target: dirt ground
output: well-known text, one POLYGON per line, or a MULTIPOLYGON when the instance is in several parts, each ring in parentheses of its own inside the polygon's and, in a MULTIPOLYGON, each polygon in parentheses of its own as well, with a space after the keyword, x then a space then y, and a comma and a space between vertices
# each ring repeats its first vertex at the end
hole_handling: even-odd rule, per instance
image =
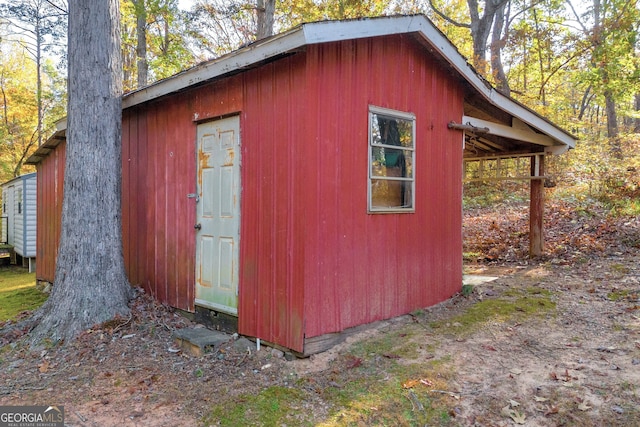
MULTIPOLYGON (((636 218, 606 220, 597 215, 584 215, 563 205, 552 205, 548 217, 548 255, 534 263, 521 256, 526 246, 526 212, 517 207, 508 208, 500 215, 480 209, 466 214, 465 235, 465 252, 474 254, 465 265, 466 273, 498 278, 475 286, 469 296, 460 295, 420 313, 382 322, 326 352, 303 360, 288 360, 279 352, 263 346, 259 352, 252 341, 231 339, 203 357, 193 357, 177 348, 171 334, 175 329, 196 326, 186 318, 143 294, 132 302, 132 316, 92 329, 67 346, 30 349, 18 338, 5 337, 0 353, 0 405, 64 405, 68 426, 198 426, 213 404, 246 393, 256 393, 273 384, 291 388, 301 378, 323 385, 328 371, 341 375, 336 367, 353 344, 419 322, 425 325, 424 332, 405 338, 419 341, 423 359, 446 359, 451 372, 448 385, 453 417, 449 425, 473 426, 640 425, 640 221, 636 218), (525 321, 495 320, 467 335, 454 332, 459 325, 445 323, 483 300, 500 298, 514 289, 529 289, 550 294, 557 307, 543 316, 534 316, 525 321), (432 330, 428 325, 437 320, 448 326, 432 330)), ((308 404, 317 422, 325 420, 330 409, 316 398, 308 404)))

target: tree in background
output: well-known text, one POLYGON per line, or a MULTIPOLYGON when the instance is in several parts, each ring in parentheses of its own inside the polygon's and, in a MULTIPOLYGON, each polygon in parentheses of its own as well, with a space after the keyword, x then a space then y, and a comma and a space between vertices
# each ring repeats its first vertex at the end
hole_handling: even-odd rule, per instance
POLYGON ((68 34, 69 56, 69 102, 61 234, 53 290, 48 300, 34 315, 31 320, 36 325, 31 334, 33 342, 48 340, 55 342, 75 337, 79 332, 128 312, 128 302, 131 291, 125 272, 122 246, 121 209, 121 120, 122 72, 118 0, 103 0, 95 2, 71 0, 69 4, 69 29, 68 34))
POLYGON ((38 146, 42 144, 44 116, 43 106, 42 75, 43 53, 47 51, 52 51, 61 45, 61 37, 65 35, 66 17, 66 0, 14 0, 6 4, 0 4, 0 17, 6 19, 8 24, 3 38, 7 41, 15 42, 24 48, 31 56, 36 63, 37 77, 36 81, 37 119, 36 134, 38 146))
MULTIPOLYGON (((445 12, 440 5, 435 3, 435 0, 429 0, 430 7, 435 14, 447 23, 459 27, 469 29, 472 40, 472 61, 476 69, 481 75, 486 76, 492 74, 498 89, 509 96, 510 92, 509 83, 502 62, 502 49, 506 43, 508 32, 512 1, 508 0, 485 0, 481 2, 477 0, 467 0, 467 7, 468 13, 464 22, 458 17, 454 17, 445 12), (489 59, 487 59, 487 51, 489 51, 489 59), (488 64, 492 65, 489 71, 488 64)), ((522 6, 526 8, 530 6, 526 5, 522 6)))
POLYGON ((121 16, 124 89, 129 90, 145 86, 151 82, 170 76, 194 64, 196 59, 188 47, 185 35, 187 33, 184 13, 179 10, 177 0, 121 0, 121 16))
POLYGON ((199 53, 200 59, 218 57, 239 47, 270 35, 274 32, 282 32, 305 22, 333 19, 345 19, 377 16, 398 11, 398 3, 380 0, 208 0, 198 0, 187 14, 189 33, 188 34, 192 44, 199 53))
POLYGON ((584 50, 588 53, 583 62, 585 66, 578 75, 590 91, 592 88, 598 99, 604 102, 608 136, 612 153, 617 157, 623 157, 619 137, 620 132, 618 114, 619 105, 627 106, 627 111, 635 104, 635 96, 640 90, 640 64, 638 56, 638 32, 640 24, 640 12, 636 3, 619 0, 593 0, 593 4, 585 12, 579 13, 571 2, 567 2, 582 33, 584 50))
POLYGON ((15 43, 0 43, 0 183, 23 173, 23 164, 26 159, 38 146, 38 111, 40 110, 44 119, 42 125, 45 131, 52 126, 54 121, 64 116, 66 88, 66 82, 51 60, 42 60, 40 78, 41 93, 38 100, 33 90, 38 84, 36 65, 25 50, 15 43))

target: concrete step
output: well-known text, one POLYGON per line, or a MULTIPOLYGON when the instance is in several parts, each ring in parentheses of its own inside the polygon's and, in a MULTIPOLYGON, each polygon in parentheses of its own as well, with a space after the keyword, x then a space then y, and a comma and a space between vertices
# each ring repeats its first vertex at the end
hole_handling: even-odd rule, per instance
POLYGON ((226 333, 205 328, 182 328, 174 331, 173 335, 177 346, 178 346, 184 351, 194 356, 199 357, 204 355, 208 350, 218 345, 229 341, 232 339, 231 335, 227 334, 226 333))

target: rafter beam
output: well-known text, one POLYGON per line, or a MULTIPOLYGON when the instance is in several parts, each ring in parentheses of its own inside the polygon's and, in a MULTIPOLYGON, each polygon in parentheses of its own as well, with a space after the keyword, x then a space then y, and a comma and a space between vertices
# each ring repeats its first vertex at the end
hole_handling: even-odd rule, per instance
POLYGON ((544 146, 551 146, 555 145, 553 139, 546 135, 535 132, 531 130, 524 129, 520 127, 516 127, 508 126, 468 116, 463 116, 462 122, 469 125, 480 128, 489 128, 489 134, 512 139, 544 146))

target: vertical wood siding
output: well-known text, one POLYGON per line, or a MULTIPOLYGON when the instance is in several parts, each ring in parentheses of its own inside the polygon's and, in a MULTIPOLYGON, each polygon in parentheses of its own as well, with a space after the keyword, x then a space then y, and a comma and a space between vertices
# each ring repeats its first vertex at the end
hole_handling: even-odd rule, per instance
POLYGON ((191 233, 195 219, 194 201, 186 197, 188 193, 195 191, 195 160, 194 156, 195 132, 188 106, 170 102, 165 106, 155 103, 145 108, 136 108, 123 114, 123 239, 125 260, 129 279, 132 284, 142 286, 161 301, 182 309, 193 310, 194 257, 195 253, 194 239, 191 233))
POLYGON ((55 267, 60 237, 60 228, 63 194, 63 181, 65 165, 66 143, 62 141, 42 162, 37 165, 37 196, 36 200, 37 210, 37 225, 36 238, 37 242, 36 259, 36 279, 53 283, 55 276, 55 267))
POLYGON ((463 107, 463 93, 459 85, 407 36, 357 40, 308 47, 307 74, 309 78, 309 135, 314 135, 318 142, 307 164, 311 194, 315 194, 315 200, 305 200, 308 207, 305 269, 305 334, 311 337, 398 315, 442 301, 460 289, 462 276, 461 193, 462 144, 460 134, 447 129, 447 122, 461 118, 463 107), (367 214, 368 112, 369 104, 416 114, 416 156, 415 165, 416 195, 415 214, 367 214))
MULTIPOLYGON (((197 122, 240 113, 242 176, 240 245, 239 332, 304 352, 304 339, 409 312, 444 300, 460 289, 462 273, 461 197, 462 140, 459 132, 447 130, 447 123, 462 117, 463 95, 461 86, 432 60, 427 52, 408 35, 307 46, 305 51, 215 82, 173 94, 123 112, 123 225, 125 262, 130 283, 142 286, 162 302, 186 310, 194 310, 196 205, 187 195, 196 191, 196 132, 197 122), (415 214, 367 214, 368 138, 368 110, 369 104, 416 114, 415 214)), ((41 252, 60 232, 52 226, 38 228, 41 252)), ((52 198, 52 179, 39 174, 40 197, 52 198)), ((38 209, 49 209, 51 218, 59 218, 55 200, 46 200, 38 209)), ((60 155, 60 147, 39 166, 44 171, 60 155)), ((38 253, 38 271, 53 259, 38 253)))
POLYGON ((304 294, 303 278, 304 266, 305 201, 298 199, 307 189, 307 181, 302 173, 306 167, 306 153, 315 142, 305 129, 306 108, 304 55, 295 55, 245 73, 243 78, 245 103, 241 122, 242 158, 241 235, 239 319, 239 332, 302 351, 304 337, 303 320, 304 294))
POLYGON ((303 351, 303 339, 341 330, 349 327, 399 315, 444 300, 460 289, 462 276, 461 194, 462 141, 459 133, 448 130, 447 123, 462 116, 463 93, 457 82, 428 58, 428 54, 408 36, 343 42, 306 48, 307 52, 245 73, 245 100, 242 125, 243 159, 240 308, 239 315, 240 332, 303 351), (368 124, 369 104, 416 114, 416 212, 412 214, 367 214, 368 124))
POLYGON ((228 79, 225 85, 215 84, 188 91, 142 106, 123 111, 123 238, 125 261, 129 280, 134 285, 140 285, 162 302, 184 310, 194 310, 195 262, 195 243, 196 201, 186 196, 196 192, 196 134, 197 120, 205 120, 241 110, 238 101, 241 96, 240 87, 233 82, 238 80, 228 79))
POLYGON ((23 203, 24 214, 23 233, 23 252, 21 255, 24 257, 36 257, 37 223, 37 209, 36 205, 37 191, 37 175, 31 175, 24 178, 23 203))

